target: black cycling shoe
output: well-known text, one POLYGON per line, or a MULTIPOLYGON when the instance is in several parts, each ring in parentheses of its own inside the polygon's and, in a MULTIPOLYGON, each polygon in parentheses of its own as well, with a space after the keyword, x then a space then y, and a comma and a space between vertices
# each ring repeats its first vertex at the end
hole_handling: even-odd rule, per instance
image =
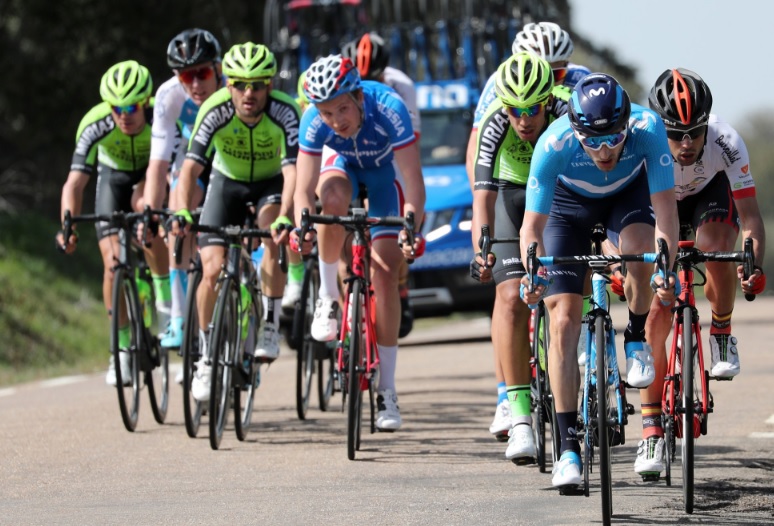
POLYGON ((401 313, 399 333, 399 338, 403 338, 409 334, 413 328, 414 318, 413 310, 409 303, 408 297, 400 299, 401 309, 401 313))

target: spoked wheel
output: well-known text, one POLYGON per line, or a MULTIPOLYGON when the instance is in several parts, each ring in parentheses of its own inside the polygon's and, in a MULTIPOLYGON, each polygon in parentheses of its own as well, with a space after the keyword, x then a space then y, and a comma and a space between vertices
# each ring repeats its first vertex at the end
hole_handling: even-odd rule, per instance
POLYGON ((253 293, 249 308, 248 321, 248 329, 242 328, 242 337, 236 347, 238 351, 235 356, 235 368, 239 368, 239 374, 240 382, 234 386, 234 395, 235 431, 239 441, 245 441, 252 418, 254 403, 254 395, 260 382, 260 364, 253 360, 253 351, 256 339, 260 331, 263 318, 261 296, 253 293), (249 347, 250 353, 246 352, 249 347))
POLYGON ((609 417, 608 408, 611 401, 609 395, 614 389, 609 386, 608 378, 609 374, 607 360, 607 342, 604 317, 598 316, 595 321, 596 365, 597 404, 596 423, 599 452, 599 465, 602 505, 603 524, 609 525, 612 517, 612 484, 609 417))
POLYGON ((535 421, 534 431, 537 454, 537 461, 541 474, 546 471, 547 450, 546 445, 546 428, 551 429, 552 409, 550 389, 548 383, 546 352, 546 346, 548 339, 548 333, 544 315, 544 307, 540 304, 537 309, 532 311, 533 321, 532 356, 535 375, 532 380, 533 386, 535 421))
POLYGON ((595 410, 595 402, 593 401, 595 397, 595 386, 590 386, 589 397, 587 401, 588 405, 588 417, 584 425, 584 447, 583 452, 584 456, 583 463, 583 492, 585 497, 590 497, 590 475, 592 471, 594 456, 594 433, 594 429, 589 421, 595 410))
POLYGON ((192 438, 196 437, 200 426, 201 418, 205 408, 205 404, 195 399, 191 392, 191 385, 196 369, 196 365, 201 356, 200 350, 206 346, 206 342, 201 342, 196 301, 196 292, 203 276, 200 268, 190 272, 186 303, 181 350, 183 358, 183 399, 185 426, 188 436, 192 438))
POLYGON ((685 509, 686 513, 692 514, 694 505, 694 377, 694 358, 692 350, 694 345, 693 322, 693 312, 691 308, 684 308, 683 313, 683 334, 681 363, 682 385, 682 435, 681 458, 683 481, 683 490, 685 509))
POLYGON ((118 400, 122 419, 126 429, 131 432, 135 431, 137 425, 141 384, 139 362, 137 358, 137 351, 143 343, 144 321, 140 310, 139 301, 134 283, 134 277, 127 272, 125 268, 117 268, 114 275, 112 302, 111 335, 111 351, 115 369, 118 400), (119 329, 128 325, 130 332, 130 339, 129 348, 121 348, 119 341, 119 329))
POLYGON ((315 264, 307 264, 305 270, 300 301, 296 305, 294 315, 293 332, 297 350, 296 387, 296 406, 298 419, 305 420, 311 396, 313 375, 315 367, 315 350, 319 343, 311 337, 311 328, 319 287, 319 273, 315 264))
POLYGON ((149 342, 150 346, 148 356, 150 364, 151 370, 145 373, 152 412, 157 423, 163 424, 166 418, 169 402, 169 359, 168 350, 160 345, 158 337, 154 337, 146 329, 146 338, 149 342))
POLYGON ((664 420, 665 457, 665 481, 667 486, 671 486, 671 465, 674 457, 676 441, 675 436, 675 424, 674 417, 670 415, 665 415, 664 420))
POLYGON ((347 424, 348 428, 347 447, 349 460, 355 460, 355 450, 359 450, 361 434, 362 414, 362 377, 364 373, 362 364, 365 351, 363 338, 360 297, 361 293, 361 282, 354 280, 351 294, 352 302, 350 306, 352 313, 350 325, 350 343, 348 363, 348 407, 347 424))
POLYGON ((317 359, 318 368, 317 375, 317 386, 320 411, 327 411, 329 407, 331 397, 333 396, 335 389, 336 363, 334 350, 330 348, 325 344, 319 343, 315 348, 317 359))
POLYGON ((224 430, 227 424, 233 392, 232 379, 233 368, 238 338, 237 332, 238 328, 236 317, 237 313, 237 303, 240 299, 238 289, 229 279, 221 284, 222 288, 216 304, 213 320, 213 327, 209 347, 211 366, 211 391, 209 403, 209 436, 211 449, 218 450, 224 430))

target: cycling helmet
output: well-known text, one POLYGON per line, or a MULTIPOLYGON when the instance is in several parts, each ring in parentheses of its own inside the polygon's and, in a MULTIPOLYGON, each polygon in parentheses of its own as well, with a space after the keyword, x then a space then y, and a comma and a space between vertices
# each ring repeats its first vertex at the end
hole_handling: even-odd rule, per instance
POLYGON ((591 137, 607 135, 617 133, 626 128, 631 112, 631 103, 627 93, 612 76, 601 73, 592 73, 579 81, 574 88, 570 99, 568 114, 571 125, 574 130, 585 136, 591 137))
POLYGON ((520 52, 513 55, 500 65, 496 73, 495 84, 496 93, 504 105, 525 108, 542 102, 548 99, 554 86, 553 74, 548 62, 532 53, 520 52))
POLYGON ((389 50, 384 40, 376 32, 370 32, 357 39, 346 44, 342 50, 342 56, 350 59, 356 64, 362 79, 367 80, 377 80, 387 66, 390 58, 389 50))
POLYGON ((573 52, 574 48, 572 41, 568 33, 555 23, 549 22, 542 22, 538 23, 528 23, 517 34, 511 49, 514 54, 523 51, 536 53, 550 63, 562 61, 568 61, 573 52))
POLYGON ((361 79, 358 70, 350 59, 339 55, 330 55, 319 59, 310 66, 306 73, 306 79, 303 90, 308 99, 315 104, 333 99, 339 95, 352 92, 361 87, 361 79))
POLYGON ((692 71, 681 68, 665 70, 658 78, 650 92, 648 100, 650 108, 659 114, 667 127, 682 130, 687 130, 707 123, 712 105, 712 96, 709 88, 700 76, 692 71))
POLYGON ((102 100, 113 106, 125 106, 144 101, 152 95, 153 85, 149 70, 132 59, 112 65, 101 79, 100 92, 102 100))
POLYGON ((177 35, 170 41, 167 51, 167 62, 169 67, 173 69, 181 69, 197 65, 208 62, 219 62, 221 59, 221 49, 220 45, 214 36, 209 32, 202 29, 194 28, 185 30, 177 35))
POLYGON ((274 76, 277 71, 277 62, 272 52, 264 45, 249 42, 235 45, 225 54, 223 60, 223 73, 231 78, 247 79, 260 78, 269 78, 274 76))

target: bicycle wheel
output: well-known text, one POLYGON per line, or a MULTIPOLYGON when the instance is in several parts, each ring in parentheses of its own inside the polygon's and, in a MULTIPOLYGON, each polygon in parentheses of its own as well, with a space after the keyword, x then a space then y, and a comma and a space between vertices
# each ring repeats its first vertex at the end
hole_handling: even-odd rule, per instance
POLYGON ((196 438, 201 422, 201 418, 205 408, 205 404, 195 399, 191 392, 191 384, 196 368, 196 364, 201 357, 200 350, 205 342, 200 342, 200 336, 196 295, 197 290, 202 278, 200 263, 197 258, 194 270, 190 273, 187 293, 184 320, 182 345, 180 350, 183 358, 183 397, 184 415, 186 431, 189 437, 196 438))
POLYGON ((158 338, 151 335, 146 328, 146 340, 149 346, 147 349, 150 368, 145 374, 146 381, 152 412, 157 423, 162 424, 165 422, 169 401, 169 359, 168 350, 160 345, 158 338))
POLYGON ((317 359, 318 368, 317 375, 317 383, 319 406, 321 411, 328 411, 330 404, 330 400, 336 389, 336 365, 335 348, 330 348, 325 344, 318 344, 315 348, 317 359))
POLYGON ((550 414, 547 410, 548 393, 546 392, 547 372, 545 366, 545 356, 543 344, 542 330, 545 324, 543 318, 542 306, 540 305, 530 313, 533 318, 531 350, 534 375, 532 379, 533 408, 534 414, 534 431, 538 466, 541 473, 546 472, 546 426, 550 414))
POLYGON ((124 267, 120 267, 115 270, 112 296, 111 339, 111 351, 114 361, 118 399, 122 420, 126 429, 131 432, 135 431, 138 419, 140 386, 139 364, 137 358, 137 350, 142 344, 142 336, 144 329, 144 322, 133 276, 124 267), (119 330, 122 324, 122 314, 125 318, 130 330, 130 339, 129 348, 121 348, 119 344, 119 330), (125 376, 128 380, 125 384, 123 380, 125 376))
POLYGON ((230 278, 226 278, 221 283, 221 289, 216 302, 213 318, 213 326, 209 344, 210 359, 212 368, 211 379, 211 390, 209 404, 209 436, 211 448, 215 450, 219 448, 223 433, 228 421, 233 392, 232 387, 232 375, 239 327, 237 322, 238 304, 240 300, 240 292, 237 284, 230 278))
POLYGON ((311 326, 319 289, 319 273, 317 264, 310 258, 305 265, 305 269, 300 300, 295 306, 293 330, 297 353, 296 384, 296 403, 297 415, 300 420, 305 420, 311 396, 312 380, 315 364, 315 349, 318 343, 311 337, 311 326))
POLYGON ((683 333, 681 365, 682 383, 682 435, 681 458, 683 481, 683 490, 685 509, 686 513, 692 514, 694 505, 694 365, 694 357, 691 351, 694 347, 693 320, 693 310, 686 307, 683 311, 683 333))
POLYGON ((350 324, 350 342, 348 362, 348 385, 347 448, 349 460, 354 460, 356 451, 360 446, 360 435, 362 419, 362 401, 361 378, 364 371, 362 364, 364 351, 361 305, 361 283, 358 279, 352 283, 352 290, 350 296, 353 302, 350 306, 352 314, 350 324))
POLYGON ((609 396, 610 391, 608 379, 609 373, 607 359, 607 336, 605 328, 605 317, 597 316, 595 320, 596 368, 596 410, 596 437, 598 441, 599 453, 599 465, 603 521, 606 526, 610 524, 612 513, 612 492, 610 444, 608 412, 609 396))
MULTIPOLYGON (((251 422, 254 404, 254 395, 259 383, 260 364, 253 360, 253 350, 257 336, 262 328, 263 312, 261 295, 257 291, 251 295, 248 317, 249 328, 244 342, 240 339, 237 349, 243 349, 241 368, 239 370, 241 381, 234 388, 235 431, 239 441, 245 440, 251 422), (241 396, 244 392, 244 402, 241 396)), ((237 352, 236 359, 240 356, 237 352)))

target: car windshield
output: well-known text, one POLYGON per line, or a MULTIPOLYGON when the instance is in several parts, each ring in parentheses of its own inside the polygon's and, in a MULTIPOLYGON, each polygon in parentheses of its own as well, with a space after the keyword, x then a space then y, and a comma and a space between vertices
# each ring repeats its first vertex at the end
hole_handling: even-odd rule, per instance
POLYGON ((428 111, 421 114, 421 127, 422 131, 420 141, 422 166, 429 166, 457 164, 465 164, 467 146, 472 124, 472 111, 436 112, 428 111))

